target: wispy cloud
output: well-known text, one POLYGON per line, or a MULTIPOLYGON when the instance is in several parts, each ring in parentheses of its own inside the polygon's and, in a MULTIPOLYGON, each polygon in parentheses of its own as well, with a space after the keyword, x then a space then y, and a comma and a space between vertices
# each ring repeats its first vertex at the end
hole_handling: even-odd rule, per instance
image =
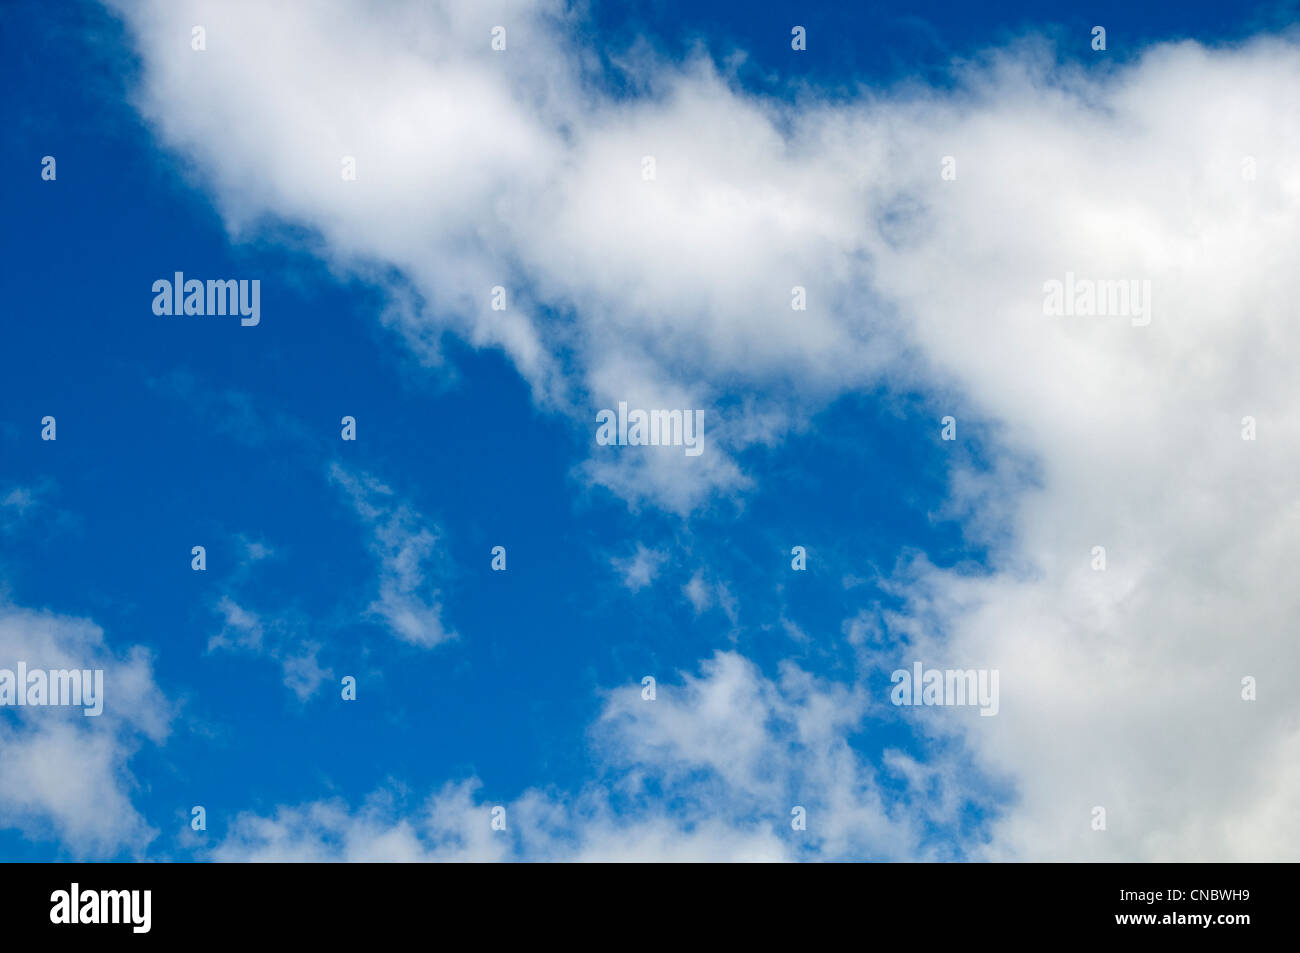
POLYGON ((697 616, 716 607, 720 608, 734 626, 738 620, 738 601, 726 583, 714 580, 705 569, 695 571, 690 580, 682 587, 682 591, 697 616))
POLYGON ((620 576, 622 584, 633 592, 638 591, 651 585, 668 559, 668 554, 656 549, 649 549, 641 543, 637 543, 635 552, 625 557, 611 557, 610 564, 620 576))
POLYGON ((513 799, 490 801, 476 778, 449 784, 414 805, 395 789, 380 790, 355 809, 339 799, 282 807, 268 815, 242 814, 212 854, 217 860, 412 861, 420 860, 743 861, 814 859, 954 859, 970 846, 959 839, 932 839, 929 826, 947 826, 973 802, 960 777, 891 751, 879 770, 848 745, 844 735, 863 724, 868 702, 847 686, 823 681, 788 663, 774 680, 736 653, 721 653, 701 664, 699 673, 661 682, 655 700, 644 699, 640 685, 612 691, 592 732, 597 776, 575 793, 531 788, 513 799), (493 829, 493 809, 503 809, 504 830, 493 829))
POLYGON ((43 507, 42 493, 37 488, 26 486, 13 486, 6 490, 0 489, 0 531, 12 531, 43 507))
POLYGON ((354 473, 335 463, 330 470, 331 479, 342 488, 355 512, 370 535, 370 547, 379 562, 378 598, 370 604, 369 611, 381 618, 395 637, 411 644, 428 648, 455 638, 457 634, 444 625, 439 594, 430 582, 430 569, 439 556, 437 548, 441 534, 412 507, 398 499, 390 488, 367 474, 354 473))
POLYGON ((223 619, 222 629, 208 639, 207 648, 209 652, 227 651, 269 658, 281 666, 284 683, 300 701, 305 701, 316 693, 323 681, 332 676, 331 670, 321 665, 318 658, 322 645, 302 635, 306 624, 294 615, 285 613, 270 618, 246 609, 227 595, 222 595, 214 609, 223 619))

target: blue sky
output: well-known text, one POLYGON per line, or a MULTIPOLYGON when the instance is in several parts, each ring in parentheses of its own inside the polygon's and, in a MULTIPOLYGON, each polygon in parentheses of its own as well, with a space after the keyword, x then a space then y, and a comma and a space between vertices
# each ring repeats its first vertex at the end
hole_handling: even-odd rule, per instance
MULTIPOLYGON (((1043 481, 1034 452, 1004 435, 995 402, 951 395, 962 387, 917 371, 844 386, 809 384, 798 368, 766 381, 718 372, 705 413, 726 412, 789 390, 795 409, 768 439, 726 444, 745 480, 710 486, 680 507, 669 494, 619 492, 582 469, 593 454, 637 451, 593 444, 598 387, 578 380, 574 414, 543 401, 509 349, 481 343, 430 295, 419 319, 439 343, 436 359, 410 344, 410 324, 388 310, 410 283, 399 262, 343 266, 317 225, 271 205, 247 228, 218 162, 159 132, 168 120, 139 106, 154 50, 108 9, 19 3, 6 11, 0 53, 5 63, 5 345, 0 354, 0 500, 0 593, 8 605, 96 623, 114 652, 144 647, 169 720, 164 740, 115 734, 120 758, 102 778, 118 787, 151 832, 86 837, 61 812, 10 794, 0 810, 0 855, 7 859, 208 859, 230 844, 235 819, 329 799, 353 809, 383 789, 409 811, 448 782, 478 779, 477 806, 512 804, 536 790, 569 807, 594 791, 615 792, 611 823, 633 823, 648 802, 671 821, 767 827, 792 858, 820 855, 785 820, 793 803, 821 804, 822 790, 799 791, 798 766, 776 796, 732 800, 716 764, 650 768, 609 754, 598 729, 613 690, 634 691, 652 674, 668 696, 717 652, 734 653, 772 681, 791 663, 831 693, 837 685, 867 707, 839 736, 891 809, 911 817, 912 854, 962 859, 980 855, 1019 800, 1015 758, 987 758, 958 734, 921 728, 888 706, 890 661, 877 665, 852 626, 880 626, 870 651, 910 665, 902 631, 925 622, 905 591, 912 559, 956 580, 992 576, 1020 557, 990 555, 1006 533, 996 507, 960 504, 955 487, 988 478, 1014 503, 1043 481), (180 270, 193 278, 260 277, 262 323, 253 329, 226 318, 158 317, 150 309, 152 282, 180 270), (454 638, 429 647, 403 642, 371 608, 398 570, 384 555, 385 524, 403 546, 428 531, 408 597, 433 611, 454 638), (261 650, 210 649, 225 624, 223 603, 261 619, 261 650), (943 770, 947 794, 914 788, 888 768, 890 750, 943 770), (382 515, 368 519, 343 485, 352 478, 389 488, 366 498, 382 515), (307 659, 317 673, 300 695, 286 680, 285 659, 307 659), (641 547, 656 572, 638 587, 620 569, 641 547), (960 406, 960 444, 940 440, 939 417, 960 406), (191 806, 206 806, 207 831, 189 830, 191 806), (359 679, 355 703, 339 698, 343 675, 359 679), (791 570, 793 545, 808 547, 808 571, 791 570), (41 181, 41 156, 57 157, 57 181, 41 181), (494 545, 507 547, 508 571, 489 569, 494 545), (357 418, 358 440, 340 440, 342 416, 357 418), (57 417, 57 441, 39 439, 44 415, 57 417), (207 547, 207 571, 191 571, 193 545, 207 547), (646 772, 635 796, 620 786, 646 772)), ((1190 37, 1214 46, 1288 25, 1284 7, 1199 4, 1001 5, 996 13, 967 4, 653 4, 640 13, 597 3, 570 38, 607 57, 589 82, 612 102, 644 95, 613 72, 607 59, 641 41, 670 64, 687 62, 697 41, 719 62, 738 49, 749 57, 728 82, 735 95, 790 105, 807 97, 831 105, 919 86, 940 99, 954 84, 952 61, 1044 36, 1059 65, 1105 75, 1136 61, 1150 44, 1190 37), (1108 24, 1110 56, 1087 48, 1092 23, 1108 24), (808 26, 809 52, 791 55, 790 24, 808 26)), ((511 286, 539 328, 564 327, 583 304, 551 297, 542 282, 511 286)), ((852 838, 833 855, 872 860, 892 852, 852 838)), ((790 744, 774 729, 772 771, 783 771, 790 744)), ((577 357, 559 372, 580 379, 577 357)))

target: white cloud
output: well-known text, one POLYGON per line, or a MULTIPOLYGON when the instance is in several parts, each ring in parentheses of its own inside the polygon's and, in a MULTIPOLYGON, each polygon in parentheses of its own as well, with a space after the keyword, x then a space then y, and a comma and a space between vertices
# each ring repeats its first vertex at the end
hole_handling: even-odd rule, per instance
POLYGON ((628 557, 611 557, 611 565, 622 578, 622 584, 634 592, 638 591, 650 585, 658 575, 661 568, 667 561, 668 555, 662 551, 649 549, 641 543, 637 543, 635 552, 628 557))
POLYGON ((148 3, 126 9, 144 61, 140 103, 164 142, 192 160, 237 235, 270 215, 316 229, 322 254, 344 269, 397 268, 427 302, 399 320, 415 346, 442 329, 508 353, 544 405, 571 413, 582 427, 612 403, 710 408, 707 453, 697 458, 594 447, 582 473, 628 498, 687 513, 715 492, 741 493, 753 480, 736 461, 747 444, 773 441, 834 397, 881 380, 929 392, 938 415, 954 414, 963 440, 982 422, 994 440, 992 477, 975 475, 955 452, 954 509, 996 546, 993 575, 974 579, 920 565, 900 582, 913 614, 893 621, 930 660, 1002 670, 1002 713, 953 723, 939 711, 931 730, 959 739, 980 765, 1008 776, 1017 798, 992 829, 991 855, 1066 858, 1257 858, 1294 856, 1300 848, 1300 787, 1287 759, 1300 745, 1295 717, 1298 514, 1291 490, 1300 418, 1295 382, 1297 272, 1288 255, 1300 236, 1300 55, 1293 44, 1270 39, 1212 51, 1187 42, 1154 48, 1136 63, 1095 75, 1056 64, 1050 49, 1024 43, 963 68, 952 91, 886 91, 830 104, 808 94, 794 106, 737 92, 704 60, 682 66, 639 60, 634 78, 645 94, 615 103, 582 82, 562 33, 521 6, 499 17, 515 30, 508 55, 489 52, 487 16, 461 7, 148 3), (1157 310, 1146 328, 1122 318, 1045 318, 1042 284, 1065 276, 1151 280, 1157 310), (185 42, 191 22, 208 26, 209 51, 195 55, 185 42), (1092 805, 1107 806, 1111 829, 1095 835, 1087 825, 1092 805), (339 182, 339 156, 358 155, 359 181, 339 182), (489 310, 489 287, 511 287, 510 311, 489 310), (1259 702, 1239 700, 1243 675, 1262 677, 1259 702), (1088 569, 1091 546, 1107 546, 1107 571, 1088 569), (808 288, 808 311, 790 311, 791 286, 808 288), (1239 439, 1245 415, 1258 418, 1259 440, 1239 439), (656 156, 657 179, 641 180, 641 156, 656 156), (725 400, 739 392, 764 395, 734 411, 725 400), (957 180, 940 180, 940 160, 956 157, 957 180))
POLYGON ((20 515, 24 514, 29 508, 36 504, 35 496, 31 490, 21 487, 13 487, 0 501, 0 506, 13 509, 20 515))
POLYGON ((6 491, 0 490, 0 532, 8 532, 13 530, 35 509, 43 505, 39 492, 29 487, 15 486, 6 491))
POLYGON ((750 484, 731 456, 740 445, 780 435, 771 423, 789 415, 785 404, 831 397, 844 382, 870 380, 888 349, 864 332, 873 322, 850 266, 862 252, 856 225, 819 159, 820 144, 805 135, 785 143, 776 129, 777 109, 735 97, 707 63, 655 69, 656 99, 615 104, 583 85, 574 68, 585 56, 549 24, 559 5, 513 3, 488 13, 439 4, 327 4, 300 10, 245 4, 144 4, 122 7, 145 56, 139 104, 166 142, 192 159, 236 235, 250 235, 268 216, 306 224, 320 232, 320 251, 340 267, 375 275, 395 267, 426 300, 424 309, 398 309, 396 319, 417 349, 446 329, 478 345, 504 348, 545 405, 567 409, 593 435, 595 411, 626 399, 633 406, 706 410, 706 450, 699 458, 665 450, 594 452, 583 473, 622 494, 687 511, 717 488, 740 491, 750 484), (723 377, 780 395, 739 413, 719 404, 723 377), (489 50, 490 27, 504 22, 513 37, 505 55, 489 50), (208 50, 198 54, 188 46, 189 25, 201 22, 207 30, 208 50), (791 287, 812 287, 809 311, 791 311, 791 287), (491 310, 489 290, 500 283, 510 291, 508 311, 491 310), (658 180, 642 181, 642 156, 658 157, 658 180), (339 161, 356 156, 357 181, 342 181, 339 161), (573 312, 573 321, 543 320, 542 306, 573 312))
MULTIPOLYGON (((208 652, 229 651, 268 657, 281 666, 284 683, 300 701, 305 701, 317 692, 323 680, 332 677, 332 671, 320 664, 318 656, 322 647, 319 643, 303 637, 300 630, 304 627, 292 614, 285 613, 269 619, 259 613, 247 609, 228 595, 222 595, 214 609, 223 619, 222 630, 210 637, 207 646, 208 652)), ((262 545, 250 543, 250 549, 262 545)), ((249 556, 254 560, 263 557, 249 556)))
POLYGON ((254 540, 240 536, 240 542, 244 550, 244 561, 246 565, 252 565, 274 556, 276 551, 264 542, 259 540, 254 540))
POLYGON ((172 711, 153 680, 151 656, 141 645, 117 653, 107 645, 102 630, 90 621, 0 604, 0 667, 12 669, 22 660, 30 670, 103 669, 103 713, 89 718, 77 707, 6 707, 0 714, 0 815, 5 825, 35 839, 53 834, 76 857, 107 857, 123 852, 141 857, 156 834, 131 802, 136 785, 127 764, 143 743, 161 744, 168 734, 172 711))
POLYGON ((712 606, 714 598, 713 588, 705 582, 703 570, 698 570, 684 587, 683 591, 697 615, 706 611, 712 606))
POLYGON ((353 474, 336 464, 331 467, 331 478, 344 490, 356 512, 371 534, 371 547, 380 562, 379 596, 368 609, 382 619, 396 638, 427 649, 457 637, 456 633, 445 627, 437 591, 431 590, 427 575, 427 566, 437 555, 438 533, 428 525, 422 516, 405 503, 397 500, 391 489, 367 474, 353 474))
POLYGON ((713 580, 705 570, 701 569, 695 572, 687 583, 682 587, 682 591, 691 605, 696 615, 705 613, 716 605, 721 609, 734 626, 738 620, 738 601, 725 583, 713 580))
POLYGON ((414 808, 392 790, 381 791, 355 809, 337 800, 281 807, 268 816, 243 813, 212 855, 218 860, 629 860, 790 860, 802 857, 888 859, 953 856, 957 843, 929 843, 924 832, 926 822, 951 823, 963 803, 952 780, 893 751, 884 764, 899 794, 884 795, 873 770, 847 744, 844 733, 862 722, 868 702, 845 686, 823 682, 787 663, 774 681, 736 653, 720 653, 675 684, 661 681, 656 700, 644 700, 637 685, 611 692, 592 736, 600 777, 573 795, 532 788, 508 804, 483 798, 477 779, 447 786, 414 808), (798 805, 806 810, 807 830, 793 830, 791 811, 798 805), (505 807, 506 831, 492 830, 492 808, 505 807))

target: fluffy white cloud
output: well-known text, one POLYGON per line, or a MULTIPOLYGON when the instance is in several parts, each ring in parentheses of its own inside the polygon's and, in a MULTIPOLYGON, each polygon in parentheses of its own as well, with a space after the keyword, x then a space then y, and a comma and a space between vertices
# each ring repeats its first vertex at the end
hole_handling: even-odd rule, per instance
POLYGON ((141 857, 156 834, 131 802, 135 784, 127 764, 143 743, 163 743, 168 733, 172 711, 153 680, 151 655, 140 645, 118 653, 108 646, 101 629, 89 621, 25 609, 0 602, 0 666, 15 671, 18 662, 25 662, 29 670, 103 669, 103 707, 100 716, 87 717, 81 707, 8 707, 0 709, 0 813, 4 824, 34 838, 53 835, 76 857, 112 856, 122 851, 141 857))
POLYGON ((1300 553, 1300 516, 1291 489, 1300 425, 1293 371, 1300 335, 1293 311, 1300 280, 1290 260, 1300 224, 1300 54, 1292 43, 1266 39, 1217 51, 1184 42, 1154 48, 1135 63, 1095 74, 1057 64, 1050 48, 1026 42, 959 71, 953 90, 880 91, 854 100, 779 102, 739 92, 704 58, 681 66, 639 58, 628 75, 639 95, 614 101, 589 82, 558 7, 340 3, 307 5, 151 3, 123 7, 144 59, 139 104, 164 142, 190 159, 237 235, 276 219, 313 228, 320 253, 343 269, 400 273, 424 301, 392 318, 418 349, 447 331, 508 353, 543 404, 588 425, 599 406, 707 407, 704 455, 594 447, 582 473, 630 499, 688 512, 713 492, 741 492, 753 481, 737 461, 745 446, 772 442, 836 396, 879 381, 926 390, 938 415, 957 417, 952 507, 994 551, 993 573, 976 578, 917 564, 897 581, 912 610, 888 623, 929 664, 1001 669, 1003 703, 996 719, 935 711, 926 729, 959 741, 982 768, 1007 775, 1016 798, 992 825, 991 855, 1095 858, 1293 858, 1300 849, 1300 790, 1290 757, 1300 745, 1292 687, 1300 673, 1293 635, 1300 614, 1289 573, 1300 553), (1045 316, 1043 283, 1065 278, 1151 281, 1153 318, 1045 316), (973 423, 989 434, 990 475, 963 462, 973 423), (506 54, 489 50, 489 28, 499 21, 511 32, 506 54), (510 310, 490 310, 489 288, 510 288, 510 310), (1259 701, 1241 701, 1240 678, 1260 678, 1259 701), (193 23, 208 28, 207 52, 188 47, 193 23), (1088 829, 1093 805, 1107 807, 1109 831, 1088 829), (357 156, 358 181, 340 180, 343 155, 357 156), (790 310, 793 286, 807 288, 808 311, 790 310), (1107 570, 1089 569, 1094 545, 1107 547, 1107 570), (1257 419, 1258 440, 1240 439, 1244 416, 1257 419), (942 157, 956 158, 956 180, 940 179, 942 157), (645 155, 655 156, 655 179, 641 178, 645 155))
POLYGON ((939 191, 916 176, 926 207, 904 241, 877 243, 878 282, 912 319, 916 340, 954 390, 943 411, 996 422, 996 449, 1008 460, 1028 460, 1033 478, 959 479, 954 487, 973 528, 994 543, 994 574, 978 579, 921 566, 900 581, 913 603, 897 621, 927 662, 1001 670, 1002 712, 996 719, 939 714, 988 768, 1015 780, 1016 802, 991 829, 993 856, 1128 859, 1280 859, 1300 852, 1300 786, 1281 757, 1300 743, 1292 692, 1300 667, 1292 636, 1300 609, 1287 569, 1300 553, 1300 514, 1289 486, 1300 426, 1292 358, 1300 344, 1292 303, 1300 277, 1281 260, 1300 235, 1300 121, 1282 104, 1300 88, 1300 56, 1291 44, 1263 42, 1215 53, 1187 43, 1154 50, 1135 67, 1100 83, 1074 77, 1066 90, 1047 88, 1033 54, 1004 58, 974 85, 973 101, 936 103, 916 112, 906 136, 921 153, 959 155, 959 177, 939 191), (1152 324, 1136 328, 1128 318, 1043 316, 1042 284, 1069 271, 1085 277, 1150 279, 1155 303, 1152 324), (1088 823, 1094 805, 1108 809, 1108 831, 1092 832, 1088 823), (1245 675, 1262 680, 1258 702, 1240 697, 1245 675), (1241 439, 1246 415, 1258 418, 1259 440, 1241 439), (1106 570, 1092 570, 1092 547, 1106 547, 1106 570), (1243 178, 1244 156, 1255 157, 1258 179, 1243 178))
POLYGON ((593 433, 595 411, 626 399, 632 407, 706 409, 705 454, 687 459, 678 447, 629 454, 596 447, 583 472, 626 497, 688 510, 715 489, 742 490, 750 484, 730 452, 778 436, 790 411, 833 395, 845 384, 870 380, 885 353, 861 265, 861 175, 844 178, 848 144, 827 161, 821 125, 785 138, 778 122, 809 123, 814 117, 735 96, 705 60, 686 68, 643 64, 655 96, 615 104, 584 83, 576 68, 586 56, 556 27, 559 5, 511 3, 473 11, 463 5, 327 3, 300 10, 256 4, 129 4, 121 8, 144 53, 138 101, 165 141, 191 159, 236 236, 278 220, 307 225, 321 236, 316 250, 341 267, 376 275, 397 271, 422 298, 423 307, 393 309, 393 318, 417 348, 433 346, 445 330, 506 351, 545 405, 569 411, 593 433), (719 378, 779 396, 732 409, 719 378), (505 23, 511 42, 503 54, 489 49, 490 28, 505 23), (809 310, 791 311, 791 288, 809 286, 809 310), (492 310, 490 291, 499 284, 508 290, 508 310, 492 310), (191 25, 206 28, 207 50, 190 49, 191 25), (642 158, 656 157, 656 180, 642 180, 642 158), (344 156, 356 158, 357 180, 340 175, 344 156), (839 183, 852 181, 848 203, 839 183))
POLYGON ((846 742, 845 733, 862 723, 867 703, 859 693, 815 678, 792 665, 783 666, 779 679, 767 679, 746 659, 728 651, 703 662, 700 674, 658 684, 656 699, 643 699, 640 685, 611 692, 592 736, 599 778, 573 795, 532 788, 508 804, 482 798, 478 780, 448 785, 415 807, 395 790, 380 791, 355 809, 338 800, 281 808, 267 816, 241 814, 212 855, 218 860, 493 860, 666 861, 950 857, 960 844, 926 840, 925 824, 952 824, 964 803, 951 779, 892 750, 885 757, 892 793, 885 794, 874 770, 846 742), (492 829, 493 808, 504 807, 505 830, 492 829), (805 809, 806 830, 793 829, 793 808, 805 809))

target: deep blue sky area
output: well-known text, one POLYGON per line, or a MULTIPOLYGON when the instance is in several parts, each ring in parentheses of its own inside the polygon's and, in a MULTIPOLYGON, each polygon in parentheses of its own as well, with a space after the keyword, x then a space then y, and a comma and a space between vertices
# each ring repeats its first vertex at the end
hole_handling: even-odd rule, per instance
POLYGON ((635 4, 592 3, 593 41, 615 51, 643 36, 669 55, 683 56, 699 42, 720 60, 737 50, 748 55, 739 77, 749 89, 762 90, 792 79, 811 83, 825 91, 850 90, 861 84, 887 84, 914 79, 942 85, 952 62, 1030 34, 1056 39, 1062 59, 1090 59, 1090 29, 1099 23, 1108 29, 1108 56, 1102 67, 1121 61, 1150 43, 1188 38, 1208 43, 1228 42, 1257 32, 1287 27, 1296 21, 1297 3, 1127 3, 1001 2, 993 4, 944 2, 874 3, 717 3, 689 4, 659 1, 635 4), (808 57, 790 59, 790 29, 795 23, 808 29, 808 57))
MULTIPOLYGON (((306 254, 260 240, 232 247, 217 213, 174 155, 162 150, 127 99, 135 66, 120 25, 97 5, 19 2, 0 13, 2 231, 0 235, 0 498, 17 486, 34 491, 36 504, 0 533, 0 590, 12 604, 96 620, 112 647, 149 646, 158 684, 179 709, 166 745, 142 745, 131 763, 136 807, 159 832, 149 856, 182 858, 190 804, 206 804, 215 841, 233 814, 338 795, 354 803, 393 778, 421 793, 466 776, 481 777, 487 798, 509 799, 533 785, 574 791, 593 777, 587 734, 608 688, 691 670, 716 650, 739 648, 771 675, 786 657, 832 679, 845 674, 852 658, 831 643, 860 608, 890 603, 870 582, 915 550, 939 564, 980 566, 985 554, 935 514, 946 496, 946 461, 925 395, 885 401, 868 394, 835 403, 807 431, 741 457, 742 466, 764 475, 741 503, 722 498, 687 520, 649 508, 638 510, 574 477, 590 435, 534 407, 527 386, 502 354, 446 341, 446 368, 425 368, 380 320, 384 294, 360 282, 341 282, 306 254), (430 581, 458 638, 429 650, 401 644, 367 613, 379 571, 366 530, 329 474, 333 463, 373 475, 442 532, 430 581), (269 657, 206 651, 222 597, 291 623, 321 645, 319 660, 334 676, 300 702, 269 657), (167 320, 151 313, 151 282, 181 270, 194 277, 261 275, 263 324, 253 335, 213 319, 167 320), (640 545, 672 554, 651 588, 626 589, 609 562, 640 545), (732 587, 739 605, 734 623, 718 606, 697 614, 681 590, 699 568, 732 587), (240 569, 242 539, 274 550, 252 570, 240 569), (341 702, 337 679, 350 673, 361 680, 356 703, 341 702), (791 573, 789 549, 808 546, 810 571, 791 573), (509 571, 490 572, 490 548, 508 546, 509 571), (338 439, 343 414, 358 418, 358 442, 338 439), (207 572, 190 571, 190 547, 207 546, 207 572), (58 182, 41 181, 40 158, 57 156, 58 182), (42 416, 57 417, 58 441, 40 440, 42 416), (792 620, 810 639, 791 640, 780 620, 792 620)), ((783 97, 795 78, 831 92, 910 79, 941 84, 951 60, 1032 32, 1072 38, 1083 55, 1092 23, 1114 24, 1112 49, 1187 36, 1215 42, 1290 20, 1283 6, 1222 4, 676 3, 594 4, 587 41, 615 51, 640 36, 673 59, 701 40, 716 57, 748 51, 738 82, 783 97), (789 27, 807 25, 810 51, 791 75, 789 27)), ((68 857, 54 833, 31 839, 0 819, 0 859, 36 860, 68 857)), ((915 743, 895 722, 859 740, 865 752, 915 743)))

